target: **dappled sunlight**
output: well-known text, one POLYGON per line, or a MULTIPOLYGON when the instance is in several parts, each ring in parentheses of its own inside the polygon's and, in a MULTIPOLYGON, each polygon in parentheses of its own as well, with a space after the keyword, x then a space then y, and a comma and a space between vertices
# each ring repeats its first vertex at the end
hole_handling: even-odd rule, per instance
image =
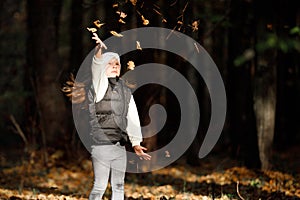
MULTIPOLYGON (((216 164, 219 158, 214 159, 212 157, 209 162, 197 167, 192 167, 181 162, 153 172, 139 174, 127 173, 125 183, 125 196, 129 199, 190 199, 217 199, 221 200, 246 198, 244 199, 275 198, 285 199, 296 198, 300 198, 300 183, 299 176, 295 176, 285 173, 277 171, 268 171, 252 170, 242 167, 233 166, 226 169, 218 170, 211 169, 215 162, 216 164)), ((65 199, 87 199, 93 181, 92 164, 89 159, 83 159, 79 161, 66 161, 62 159, 57 159, 48 167, 43 166, 42 161, 36 160, 33 162, 22 162, 25 164, 13 166, 13 163, 7 163, 0 174, 1 183, 0 194, 0 199, 65 199)), ((105 199, 109 199, 111 194, 109 185, 105 194, 105 199)))

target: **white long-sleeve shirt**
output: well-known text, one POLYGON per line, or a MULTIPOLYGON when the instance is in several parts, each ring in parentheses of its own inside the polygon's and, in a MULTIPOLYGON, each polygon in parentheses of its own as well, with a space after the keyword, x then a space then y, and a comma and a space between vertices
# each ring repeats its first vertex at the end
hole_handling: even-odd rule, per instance
MULTIPOLYGON (((102 100, 105 94, 108 87, 108 78, 105 73, 108 63, 112 58, 116 58, 120 63, 119 55, 115 53, 111 52, 107 52, 107 53, 102 54, 101 58, 97 58, 96 56, 93 57, 92 66, 91 64, 93 86, 95 91, 95 95, 94 100, 96 103, 102 100)), ((128 109, 127 117, 127 121, 128 121, 126 130, 130 140, 132 144, 132 146, 140 145, 142 141, 142 134, 141 130, 139 117, 136 105, 132 94, 131 96, 128 109)))

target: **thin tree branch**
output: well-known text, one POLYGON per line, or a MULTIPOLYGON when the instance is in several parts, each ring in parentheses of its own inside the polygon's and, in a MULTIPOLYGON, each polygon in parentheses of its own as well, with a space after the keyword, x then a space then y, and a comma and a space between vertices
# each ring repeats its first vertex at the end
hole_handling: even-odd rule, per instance
POLYGON ((245 200, 241 195, 239 191, 239 181, 237 181, 237 185, 236 188, 238 196, 243 200, 245 200))
POLYGON ((20 135, 24 142, 26 146, 28 145, 28 141, 25 136, 25 135, 20 126, 15 119, 16 118, 12 115, 9 116, 9 117, 15 128, 18 134, 20 135))

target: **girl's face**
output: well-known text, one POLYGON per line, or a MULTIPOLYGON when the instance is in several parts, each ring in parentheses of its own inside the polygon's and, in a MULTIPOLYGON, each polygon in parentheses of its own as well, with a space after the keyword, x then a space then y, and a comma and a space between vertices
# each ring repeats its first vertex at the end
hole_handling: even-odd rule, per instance
POLYGON ((120 64, 116 58, 112 58, 109 62, 106 70, 106 76, 110 78, 113 77, 119 76, 120 74, 120 64))

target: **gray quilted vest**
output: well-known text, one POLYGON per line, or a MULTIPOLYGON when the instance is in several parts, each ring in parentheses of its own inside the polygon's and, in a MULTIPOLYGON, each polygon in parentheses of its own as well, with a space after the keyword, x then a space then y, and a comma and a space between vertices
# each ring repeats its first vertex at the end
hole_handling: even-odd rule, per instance
POLYGON ((102 100, 96 103, 94 101, 94 93, 92 89, 89 93, 89 101, 90 99, 89 108, 90 115, 91 135, 94 143, 99 144, 103 144, 107 142, 115 143, 119 141, 127 141, 127 135, 126 131, 127 123, 127 116, 130 98, 131 98, 131 91, 126 85, 122 79, 117 80, 115 79, 109 78, 109 83, 108 88, 102 100))

